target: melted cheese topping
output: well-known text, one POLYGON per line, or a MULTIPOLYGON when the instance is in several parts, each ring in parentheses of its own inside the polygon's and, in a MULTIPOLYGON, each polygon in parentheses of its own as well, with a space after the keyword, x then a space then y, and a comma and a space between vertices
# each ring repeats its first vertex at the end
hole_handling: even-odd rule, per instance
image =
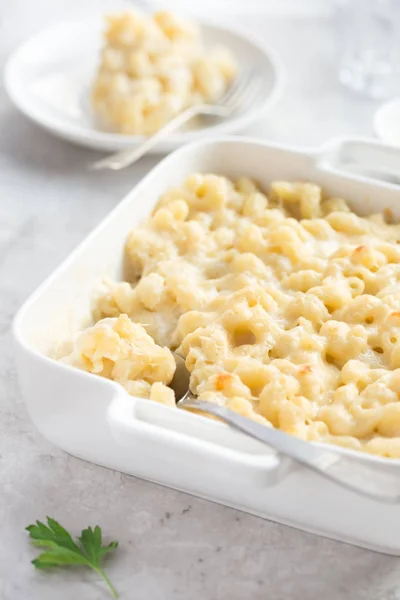
POLYGON ((133 230, 126 244, 126 257, 131 272, 136 274, 135 282, 110 282, 97 304, 94 318, 116 317, 123 313, 144 326, 157 343, 176 349, 184 356, 191 375, 191 390, 202 399, 225 405, 251 418, 307 440, 325 441, 386 456, 400 457, 400 246, 400 226, 387 224, 381 214, 362 218, 351 212, 344 200, 325 196, 317 185, 309 183, 274 182, 267 196, 246 178, 233 182, 220 176, 193 174, 182 186, 163 195, 153 213, 143 225, 133 230))

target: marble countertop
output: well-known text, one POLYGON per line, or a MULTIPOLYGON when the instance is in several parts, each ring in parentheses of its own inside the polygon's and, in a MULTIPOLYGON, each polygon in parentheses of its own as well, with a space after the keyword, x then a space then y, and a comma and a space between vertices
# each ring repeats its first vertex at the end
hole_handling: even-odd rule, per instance
MULTIPOLYGON (((394 600, 400 598, 399 560, 306 534, 73 458, 48 443, 36 432, 27 415, 16 378, 9 328, 14 312, 27 296, 116 204, 157 159, 149 158, 121 173, 88 173, 84 166, 99 155, 54 138, 29 122, 13 107, 2 89, 0 93, 0 540, 0 600, 65 600, 75 597, 90 600, 108 598, 106 590, 91 573, 75 570, 44 574, 35 571, 29 561, 35 556, 23 527, 37 519, 52 515, 77 535, 86 525, 100 523, 107 537, 120 540, 118 554, 108 562, 107 571, 123 599, 146 600, 229 600, 258 599, 290 600, 305 599, 394 600)), ((275 17, 240 21, 266 38, 280 53, 290 75, 285 95, 264 122, 248 133, 285 143, 314 146, 339 133, 370 135, 375 103, 353 96, 336 83, 335 32, 333 21, 321 17, 291 18, 275 17)), ((0 1, 0 63, 20 40, 52 20, 76 15, 81 8, 116 5, 104 0, 35 0, 0 1)))

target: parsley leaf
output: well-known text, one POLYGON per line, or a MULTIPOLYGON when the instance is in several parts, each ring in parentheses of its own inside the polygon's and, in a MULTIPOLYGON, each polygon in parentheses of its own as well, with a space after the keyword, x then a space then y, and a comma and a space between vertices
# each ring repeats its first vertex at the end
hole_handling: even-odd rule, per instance
POLYGON ((100 566, 100 562, 103 557, 117 548, 118 542, 113 541, 108 546, 102 546, 102 534, 100 526, 90 527, 81 531, 81 535, 75 542, 71 535, 54 519, 47 517, 47 525, 39 521, 26 527, 34 545, 46 549, 32 562, 37 569, 70 565, 84 565, 91 568, 101 576, 109 588, 113 597, 117 599, 117 592, 100 566))

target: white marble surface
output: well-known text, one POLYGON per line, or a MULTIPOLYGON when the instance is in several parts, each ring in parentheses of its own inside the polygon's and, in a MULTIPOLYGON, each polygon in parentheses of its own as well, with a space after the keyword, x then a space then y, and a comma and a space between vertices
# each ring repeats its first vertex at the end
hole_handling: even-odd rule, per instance
MULTIPOLYGON (((101 524, 107 537, 120 540, 120 548, 106 568, 122 599, 147 600, 226 600, 259 599, 290 600, 305 599, 394 600, 400 598, 399 560, 308 535, 75 459, 47 443, 34 429, 26 413, 16 378, 9 327, 14 311, 31 292, 156 161, 150 158, 124 173, 86 173, 85 166, 96 154, 67 144, 38 129, 15 110, 1 90, 0 95, 0 600, 65 600, 75 597, 90 600, 108 598, 106 591, 93 575, 78 570, 46 574, 36 572, 29 562, 36 552, 29 546, 24 526, 49 514, 77 533, 88 524, 101 524)), ((281 53, 290 75, 285 96, 266 121, 252 132, 281 142, 315 145, 336 134, 371 134, 371 118, 376 105, 346 93, 335 80, 334 28, 331 21, 315 18, 285 20, 275 17, 245 22, 264 36, 281 53)), ((97 6, 116 5, 102 0, 34 0, 0 0, 0 62, 22 39, 46 22, 97 6)))

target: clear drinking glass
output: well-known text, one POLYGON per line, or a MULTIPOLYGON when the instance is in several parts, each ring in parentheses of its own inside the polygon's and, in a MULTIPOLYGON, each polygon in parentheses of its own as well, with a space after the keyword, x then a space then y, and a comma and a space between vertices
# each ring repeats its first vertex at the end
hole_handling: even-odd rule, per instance
POLYGON ((340 58, 339 71, 339 79, 345 85, 372 98, 385 98, 398 94, 400 90, 400 0, 337 0, 338 22, 338 41, 340 58))

